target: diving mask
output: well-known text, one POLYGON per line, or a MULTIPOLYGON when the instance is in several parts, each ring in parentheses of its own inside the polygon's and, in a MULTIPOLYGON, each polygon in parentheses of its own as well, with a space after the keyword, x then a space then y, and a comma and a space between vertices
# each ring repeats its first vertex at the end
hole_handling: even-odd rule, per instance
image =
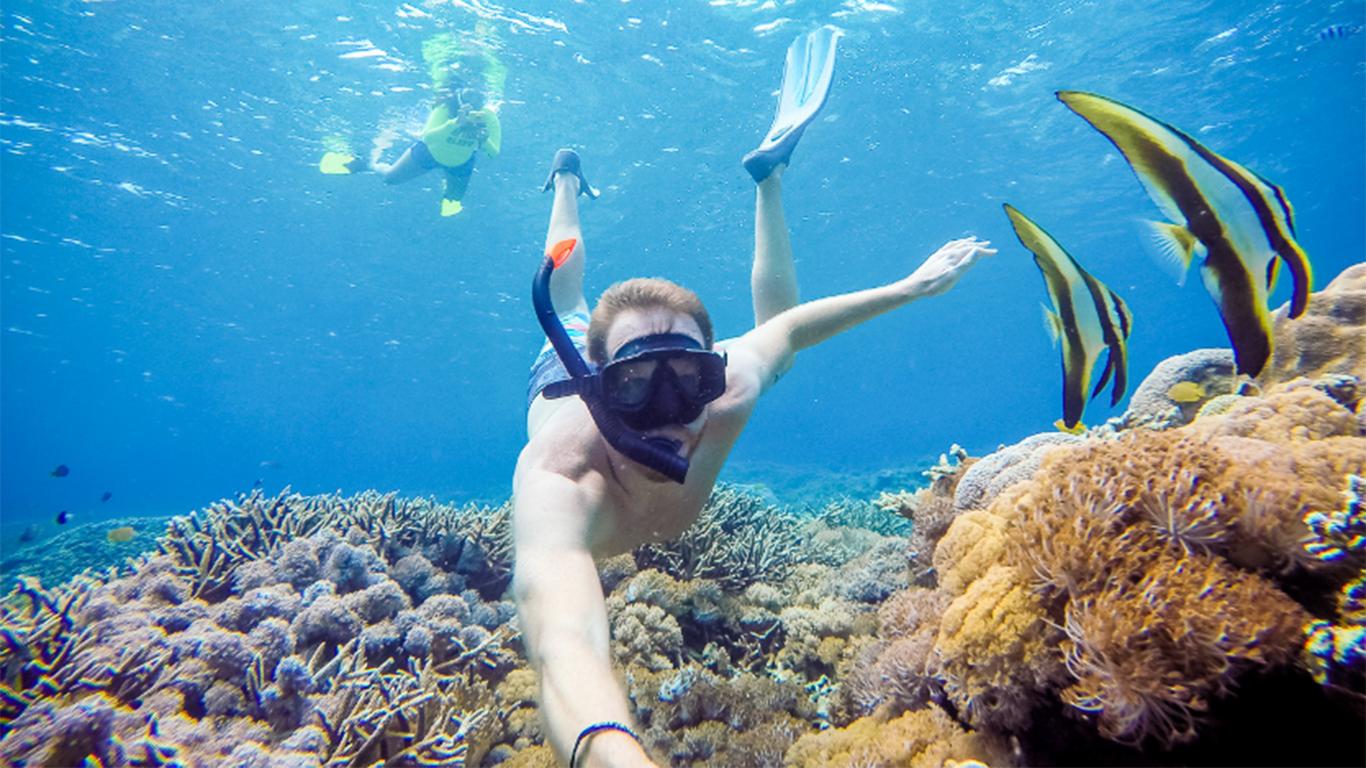
POLYGON ((672 424, 687 424, 697 419, 706 405, 725 392, 725 358, 705 348, 691 336, 675 333, 661 333, 638 338, 626 343, 597 375, 604 401, 632 429, 644 431, 672 424))

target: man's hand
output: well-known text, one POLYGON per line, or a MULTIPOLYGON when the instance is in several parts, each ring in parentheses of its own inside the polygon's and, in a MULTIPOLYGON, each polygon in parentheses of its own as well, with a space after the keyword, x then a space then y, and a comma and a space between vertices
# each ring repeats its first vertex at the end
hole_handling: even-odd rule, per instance
POLYGON ((910 275, 901 281, 901 286, 913 297, 936 296, 948 291, 967 270, 983 255, 994 255, 997 251, 988 247, 990 242, 978 240, 975 236, 948 242, 928 258, 910 275))

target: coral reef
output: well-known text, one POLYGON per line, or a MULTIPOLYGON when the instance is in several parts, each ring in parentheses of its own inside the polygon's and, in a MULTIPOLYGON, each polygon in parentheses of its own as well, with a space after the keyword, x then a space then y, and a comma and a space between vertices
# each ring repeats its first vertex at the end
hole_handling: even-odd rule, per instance
POLYGON ((796 768, 854 768, 858 766, 907 766, 911 768, 937 768, 954 764, 1010 765, 1011 761, 1009 749, 987 735, 967 732, 936 706, 903 714, 886 722, 873 717, 858 720, 846 727, 803 736, 787 752, 784 764, 796 768))
MULTIPOLYGON (((598 564, 613 636, 612 652, 645 744, 662 766, 836 766, 1115 763, 1176 764, 1246 761, 1363 763, 1366 678, 1366 435, 1362 430, 1362 270, 1354 267, 1315 299, 1304 324, 1277 319, 1277 357, 1259 385, 1172 411, 1168 379, 1218 381, 1221 355, 1205 350, 1169 362, 1125 421, 1078 436, 1039 434, 978 461, 952 449, 927 473, 928 487, 792 510, 737 487, 719 487, 697 523, 675 541, 651 544, 598 564)), ((0 764, 127 766, 552 765, 510 601, 509 507, 449 506, 382 494, 306 496, 286 492, 224 501, 166 524, 151 552, 50 586, 26 576, 0 606, 0 764)))
POLYGON ((1307 311, 1302 317, 1292 320, 1288 316, 1288 305, 1282 306, 1272 315, 1274 342, 1273 355, 1258 380, 1264 389, 1297 378, 1317 379, 1332 374, 1351 376, 1359 380, 1366 379, 1366 263, 1358 263, 1344 270, 1321 291, 1311 295, 1307 311))
POLYGON ((242 765, 368 764, 376 759, 425 764, 476 764, 506 733, 508 713, 522 702, 501 708, 491 689, 518 662, 508 624, 513 606, 497 599, 506 579, 506 510, 455 508, 379 495, 306 497, 286 493, 221 502, 187 519, 174 519, 158 542, 160 552, 134 561, 131 574, 85 575, 50 591, 28 578, 4 603, 3 687, 0 691, 0 761, 16 764, 78 765, 89 756, 104 765, 159 764, 205 765, 223 759, 242 765), (439 573, 447 593, 411 598, 394 574, 419 591, 439 573))
MULTIPOLYGON (((1360 477, 1366 462, 1357 372, 1344 370, 1339 356, 1306 377, 1291 375, 1173 413, 1174 404, 1134 409, 1157 416, 1094 430, 1084 438, 1043 434, 974 463, 957 482, 957 513, 932 553, 936 581, 912 582, 881 604, 877 635, 859 641, 840 669, 833 725, 847 725, 797 742, 789 761, 839 765, 904 764, 913 757, 868 751, 868 744, 906 744, 893 724, 910 715, 940 714, 974 737, 1017 739, 1017 748, 995 760, 1049 763, 1102 753, 1146 763, 1188 763, 1226 754, 1210 741, 1241 732, 1249 760, 1291 754, 1223 719, 1291 707, 1334 721, 1345 735, 1366 725, 1362 667, 1366 659, 1366 523, 1362 523, 1360 477), (1072 716, 1057 738, 1035 724, 1065 711, 1072 716), (1234 701, 1247 696, 1272 696, 1262 703, 1234 701)), ((1150 388, 1165 397, 1174 382, 1221 376, 1221 353, 1206 351, 1169 362, 1150 388)), ((1358 762, 1366 757, 1359 740, 1330 736, 1293 759, 1358 762)), ((931 496, 925 491, 880 498, 885 507, 914 516, 931 496)), ((1361 348, 1362 332, 1333 338, 1361 348)))
POLYGON ((959 482, 954 497, 954 506, 960 510, 982 509, 987 507, 1002 490, 1018 482, 1028 480, 1038 468, 1044 456, 1055 447, 1079 443, 1082 438, 1065 433, 1049 432, 1030 436, 1011 446, 1004 446, 980 460, 967 470, 959 482))
POLYGON ((1157 365, 1135 390, 1124 414, 1119 418, 1117 426, 1124 429, 1135 428, 1166 429, 1183 425, 1191 421, 1204 403, 1217 396, 1232 393, 1236 387, 1233 353, 1231 349, 1216 348, 1195 350, 1168 358, 1157 365), (1185 382, 1198 384, 1204 396, 1183 402, 1174 401, 1170 395, 1174 386, 1185 382))

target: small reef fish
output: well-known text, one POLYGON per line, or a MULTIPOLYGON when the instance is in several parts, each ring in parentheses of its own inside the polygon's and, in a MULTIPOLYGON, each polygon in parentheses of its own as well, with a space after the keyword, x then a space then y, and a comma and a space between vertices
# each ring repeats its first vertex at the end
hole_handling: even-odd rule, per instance
POLYGON ((1043 308, 1046 324, 1055 341, 1061 341, 1064 379, 1063 388, 1064 415, 1058 428, 1064 431, 1085 430, 1080 422, 1086 403, 1100 392, 1114 375, 1111 406, 1121 401, 1127 386, 1127 340, 1132 327, 1132 317, 1125 303, 1111 290, 1092 276, 1045 231, 1007 203, 1004 208, 1022 244, 1033 253, 1035 262, 1041 272, 1054 309, 1043 308), (1092 373, 1102 351, 1109 353, 1098 383, 1091 389, 1092 373))
POLYGON ((50 476, 57 478, 65 477, 69 475, 70 471, 69 467, 64 464, 59 464, 55 469, 51 471, 50 476))
POLYGON ((1204 388, 1199 383, 1188 381, 1182 381, 1170 387, 1166 396, 1171 400, 1178 403, 1191 403, 1198 402, 1206 398, 1207 394, 1204 388))
POLYGON ((1362 25, 1342 24, 1334 24, 1320 30, 1317 35, 1317 39, 1321 42, 1326 42, 1346 39, 1361 33, 1363 29, 1362 25))
POLYGON ((125 543, 130 541, 135 538, 137 534, 135 529, 130 526, 123 526, 110 530, 106 535, 107 540, 112 543, 125 543))
POLYGON ((112 497, 112 492, 108 491, 102 493, 100 499, 101 503, 108 502, 112 497))
POLYGON ((1216 304, 1234 350, 1238 374, 1259 375, 1271 353, 1272 341, 1267 295, 1274 287, 1278 266, 1283 262, 1294 280, 1290 317, 1300 317, 1307 308, 1312 281, 1309 260, 1294 238, 1294 213, 1282 189, 1234 162, 1216 154, 1185 133, 1124 104, 1099 95, 1074 91, 1059 91, 1056 97, 1098 130, 1121 151, 1152 200, 1173 223, 1155 222, 1151 225, 1162 249, 1180 264, 1183 274, 1197 255, 1201 257, 1200 272, 1205 288, 1216 304))
POLYGON ((37 524, 31 524, 23 529, 18 538, 19 543, 28 543, 36 540, 40 534, 40 530, 37 524))
POLYGON ((71 516, 67 510, 62 510, 57 515, 55 520, 58 525, 65 525, 70 520, 71 516))

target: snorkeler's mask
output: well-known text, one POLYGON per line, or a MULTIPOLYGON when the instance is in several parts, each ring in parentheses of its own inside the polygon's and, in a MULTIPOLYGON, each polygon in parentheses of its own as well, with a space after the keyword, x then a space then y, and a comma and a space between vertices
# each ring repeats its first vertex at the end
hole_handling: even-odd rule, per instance
POLYGON ((627 426, 640 432, 672 424, 687 424, 698 418, 707 404, 725 392, 725 360, 720 354, 705 349, 693 338, 684 334, 664 333, 645 336, 628 342, 597 375, 603 399, 627 426))
POLYGON ((554 269, 566 262, 578 241, 571 239, 554 244, 533 281, 533 303, 540 325, 571 378, 548 385, 541 393, 549 399, 575 395, 581 396, 604 439, 623 455, 682 484, 686 477, 689 461, 677 454, 679 442, 663 437, 646 437, 640 432, 667 424, 683 424, 697 419, 705 405, 720 396, 725 390, 725 359, 713 352, 701 349, 695 339, 677 334, 657 334, 628 342, 600 373, 594 373, 574 345, 554 309, 550 294, 550 284, 554 269))

